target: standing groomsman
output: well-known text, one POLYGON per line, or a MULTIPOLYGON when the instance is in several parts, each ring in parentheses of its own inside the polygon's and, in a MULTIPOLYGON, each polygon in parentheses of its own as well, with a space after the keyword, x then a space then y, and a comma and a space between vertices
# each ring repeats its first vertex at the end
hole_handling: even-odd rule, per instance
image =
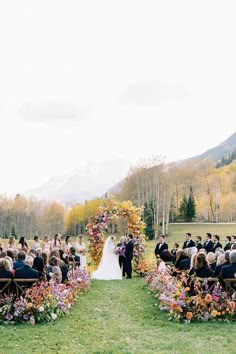
POLYGON ((168 245, 165 241, 165 236, 163 235, 162 234, 159 238, 159 244, 158 242, 155 248, 155 256, 157 256, 155 257, 160 256, 160 259, 164 250, 168 250, 168 245))
POLYGON ((188 248, 195 247, 195 243, 191 238, 191 233, 186 233, 186 241, 184 243, 182 248, 184 249, 188 248))
POLYGON ((206 233, 206 240, 204 244, 204 247, 207 253, 212 252, 213 252, 213 243, 211 239, 212 237, 211 233, 206 233))
POLYGON ((222 244, 218 241, 220 241, 220 236, 218 235, 213 235, 213 242, 214 240, 213 248, 213 252, 215 253, 217 249, 218 248, 222 248, 222 244))
POLYGON ((226 236, 225 244, 224 251, 226 251, 231 249, 231 236, 226 236))
POLYGON ((199 252, 199 250, 204 248, 203 244, 202 243, 202 237, 200 236, 196 236, 196 246, 198 250, 199 252))

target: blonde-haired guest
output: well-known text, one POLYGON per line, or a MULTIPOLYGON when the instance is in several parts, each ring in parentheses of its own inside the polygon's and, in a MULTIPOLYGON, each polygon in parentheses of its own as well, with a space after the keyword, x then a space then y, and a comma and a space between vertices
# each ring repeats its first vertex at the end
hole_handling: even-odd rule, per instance
POLYGON ((206 260, 207 260, 212 270, 215 271, 216 265, 216 260, 215 253, 211 252, 209 252, 206 256, 206 260))
POLYGON ((84 242, 84 239, 82 235, 80 235, 79 237, 78 235, 77 241, 75 247, 76 252, 75 255, 80 257, 80 269, 86 269, 86 246, 84 242))

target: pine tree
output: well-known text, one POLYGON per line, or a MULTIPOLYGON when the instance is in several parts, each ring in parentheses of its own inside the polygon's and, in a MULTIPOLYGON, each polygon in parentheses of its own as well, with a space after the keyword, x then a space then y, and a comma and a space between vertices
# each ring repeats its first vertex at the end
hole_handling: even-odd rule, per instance
POLYGON ((154 238, 155 234, 155 233, 153 226, 153 214, 151 206, 151 204, 149 205, 146 203, 145 202, 144 209, 144 221, 146 224, 145 230, 145 234, 148 238, 150 240, 154 238))
POLYGON ((194 197, 193 190, 192 186, 191 185, 190 190, 187 205, 187 209, 186 218, 188 222, 191 222, 196 215, 196 205, 194 197))
POLYGON ((187 197, 184 195, 179 208, 179 212, 180 218, 184 220, 185 222, 187 218, 187 213, 188 201, 187 197))

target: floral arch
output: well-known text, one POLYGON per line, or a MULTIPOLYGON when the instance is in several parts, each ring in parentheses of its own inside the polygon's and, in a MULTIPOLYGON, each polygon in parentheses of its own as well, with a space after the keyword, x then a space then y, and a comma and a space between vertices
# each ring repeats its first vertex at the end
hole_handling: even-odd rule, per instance
POLYGON ((136 269, 141 259, 143 259, 145 251, 145 243, 146 237, 144 233, 145 224, 142 220, 142 215, 143 209, 135 207, 130 201, 118 202, 120 201, 109 200, 106 205, 100 207, 93 217, 90 220, 87 226, 87 230, 89 235, 90 245, 90 255, 94 266, 98 266, 102 256, 102 252, 104 243, 105 242, 104 233, 110 223, 117 221, 122 218, 126 221, 127 225, 126 229, 126 233, 134 235, 134 269, 136 269))

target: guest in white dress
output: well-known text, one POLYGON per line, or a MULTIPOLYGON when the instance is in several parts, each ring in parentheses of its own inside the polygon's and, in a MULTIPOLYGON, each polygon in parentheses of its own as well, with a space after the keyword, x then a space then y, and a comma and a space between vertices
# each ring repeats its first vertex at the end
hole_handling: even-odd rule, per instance
POLYGON ((42 248, 43 252, 47 253, 48 254, 50 253, 51 249, 51 243, 50 239, 48 235, 45 235, 43 242, 43 244, 42 248))
POLYGON ((86 269, 86 246, 84 242, 83 242, 84 240, 82 235, 78 236, 75 248, 76 250, 76 256, 79 256, 80 258, 80 269, 86 269))
POLYGON ((66 237, 64 247, 63 246, 64 256, 63 254, 64 258, 70 257, 69 256, 70 252, 70 248, 74 246, 73 245, 71 241, 71 236, 69 235, 67 236, 66 237))
POLYGON ((60 236, 59 234, 55 234, 54 238, 52 242, 52 249, 57 250, 59 251, 61 248, 61 243, 60 236))

